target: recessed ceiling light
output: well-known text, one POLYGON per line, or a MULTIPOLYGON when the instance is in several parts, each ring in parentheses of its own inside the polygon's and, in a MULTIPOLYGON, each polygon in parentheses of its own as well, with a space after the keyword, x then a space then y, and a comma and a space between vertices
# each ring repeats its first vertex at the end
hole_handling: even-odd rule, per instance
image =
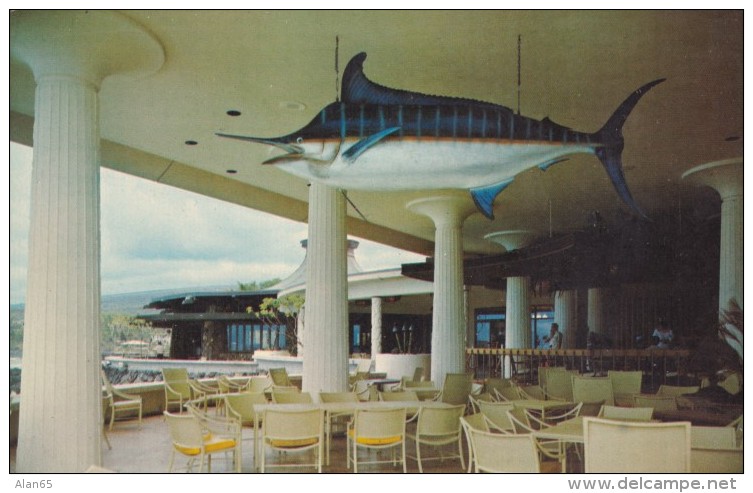
POLYGON ((190 146, 194 146, 198 144, 198 142, 194 140, 189 140, 185 141, 185 144, 190 146))
POLYGON ((229 110, 225 113, 228 115, 234 117, 240 116, 241 114, 241 112, 237 110, 229 110))
POLYGON ((230 169, 226 170, 226 173, 231 174, 236 174, 237 172, 237 170, 233 169, 230 169))
POLYGON ((296 101, 281 101, 278 106, 283 109, 298 111, 304 110, 306 107, 306 105, 300 102, 296 101))
POLYGON ((736 141, 740 140, 740 136, 730 136, 725 138, 725 141, 730 142, 736 141))

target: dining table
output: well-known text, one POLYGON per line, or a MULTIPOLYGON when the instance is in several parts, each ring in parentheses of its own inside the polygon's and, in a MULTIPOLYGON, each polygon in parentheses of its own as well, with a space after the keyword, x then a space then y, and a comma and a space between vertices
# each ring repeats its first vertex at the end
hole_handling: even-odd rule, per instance
POLYGON ((567 472, 567 444, 574 444, 577 446, 584 443, 583 419, 582 415, 577 417, 563 421, 552 426, 533 431, 534 438, 542 440, 554 440, 558 442, 560 452, 562 468, 563 473, 567 472))
POLYGON ((571 408, 576 404, 572 402, 555 400, 528 399, 520 399, 509 401, 517 408, 523 408, 538 412, 542 421, 546 421, 547 414, 557 410, 566 410, 571 408))

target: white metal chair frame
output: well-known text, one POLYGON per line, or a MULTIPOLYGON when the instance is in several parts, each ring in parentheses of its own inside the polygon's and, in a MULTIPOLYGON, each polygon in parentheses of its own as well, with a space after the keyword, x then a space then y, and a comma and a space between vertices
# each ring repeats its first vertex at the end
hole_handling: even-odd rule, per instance
POLYGON ((357 473, 359 464, 371 464, 388 463, 397 464, 396 449, 400 448, 400 461, 403 466, 403 473, 407 472, 406 455, 406 408, 396 409, 359 409, 355 411, 353 419, 348 427, 347 438, 347 463, 348 469, 353 463, 353 470, 357 473), (372 449, 377 451, 384 450, 392 450, 392 459, 386 460, 358 461, 358 448, 372 449))
MULTIPOLYGON (((101 374, 105 389, 105 393, 104 397, 110 410, 110 417, 109 430, 113 430, 113 425, 118 413, 125 413, 128 417, 133 412, 137 412, 138 418, 138 425, 140 429, 142 424, 143 404, 142 396, 127 393, 114 388, 103 370, 101 370, 101 374)), ((109 439, 105 436, 108 446, 110 446, 109 439)))
POLYGON ((466 442, 469 456, 468 457, 468 465, 467 472, 471 473, 475 463, 475 456, 474 456, 470 433, 471 429, 487 432, 491 432, 488 425, 486 416, 479 412, 474 414, 467 415, 460 418, 460 422, 466 438, 466 442))
POLYGON ((315 467, 320 474, 322 470, 324 441, 324 415, 323 410, 316 408, 305 410, 265 410, 262 419, 262 438, 259 450, 261 458, 261 472, 264 473, 268 467, 315 467), (279 464, 267 465, 266 448, 284 453, 314 451, 316 458, 314 463, 279 464))
POLYGON ((669 422, 663 423, 618 421, 593 417, 583 417, 584 435, 584 463, 585 473, 689 473, 691 464, 691 426, 689 422, 669 422))
POLYGON ((199 463, 198 472, 202 471, 205 458, 207 462, 207 471, 211 472, 212 454, 232 452, 232 460, 234 472, 240 472, 241 463, 240 448, 240 423, 233 419, 215 419, 205 414, 201 415, 192 412, 187 415, 173 414, 165 411, 164 415, 167 421, 172 441, 172 446, 168 472, 172 472, 176 454, 180 453, 188 458, 186 470, 191 473, 198 457, 199 463))
POLYGON ((241 392, 225 395, 224 399, 224 403, 227 415, 239 421, 242 428, 251 428, 253 431, 252 441, 254 453, 254 470, 258 469, 258 461, 259 455, 258 451, 259 433, 261 429, 262 421, 254 409, 254 405, 259 404, 266 404, 268 401, 263 393, 255 393, 241 392))
POLYGON ((536 441, 532 435, 508 435, 491 433, 468 427, 467 430, 469 435, 474 457, 474 472, 507 473, 537 473, 542 472, 537 451, 536 441), (508 461, 513 462, 509 466, 503 463, 508 461))
POLYGON ((417 461, 419 472, 423 474, 423 461, 434 460, 441 460, 459 458, 461 463, 461 467, 466 468, 462 446, 462 426, 459 419, 465 414, 466 406, 461 404, 446 408, 421 408, 418 413, 417 425, 414 433, 408 433, 407 437, 415 442, 416 448, 416 457, 408 455, 408 457, 417 461), (438 448, 440 453, 439 457, 422 457, 421 450, 421 444, 438 448), (458 448, 457 453, 445 456, 441 447, 456 443, 458 448))

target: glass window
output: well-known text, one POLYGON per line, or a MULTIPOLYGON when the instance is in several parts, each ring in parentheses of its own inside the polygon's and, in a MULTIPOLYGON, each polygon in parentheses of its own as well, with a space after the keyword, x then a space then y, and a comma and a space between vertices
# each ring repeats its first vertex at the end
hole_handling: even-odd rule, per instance
POLYGON ((503 347, 505 339, 505 315, 504 308, 488 308, 484 309, 477 309, 475 317, 475 347, 503 347))

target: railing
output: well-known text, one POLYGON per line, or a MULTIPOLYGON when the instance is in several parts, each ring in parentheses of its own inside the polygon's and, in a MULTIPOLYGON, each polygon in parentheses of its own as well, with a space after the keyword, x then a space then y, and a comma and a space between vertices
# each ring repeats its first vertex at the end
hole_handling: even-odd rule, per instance
POLYGON ((663 384, 679 384, 685 376, 685 369, 691 350, 683 349, 664 350, 660 349, 573 349, 551 350, 529 349, 473 348, 467 348, 466 353, 466 370, 474 374, 474 378, 479 380, 491 377, 512 378, 522 383, 533 384, 538 382, 538 367, 543 366, 563 366, 583 374, 605 375, 610 370, 642 370, 645 382, 653 388, 663 384))

